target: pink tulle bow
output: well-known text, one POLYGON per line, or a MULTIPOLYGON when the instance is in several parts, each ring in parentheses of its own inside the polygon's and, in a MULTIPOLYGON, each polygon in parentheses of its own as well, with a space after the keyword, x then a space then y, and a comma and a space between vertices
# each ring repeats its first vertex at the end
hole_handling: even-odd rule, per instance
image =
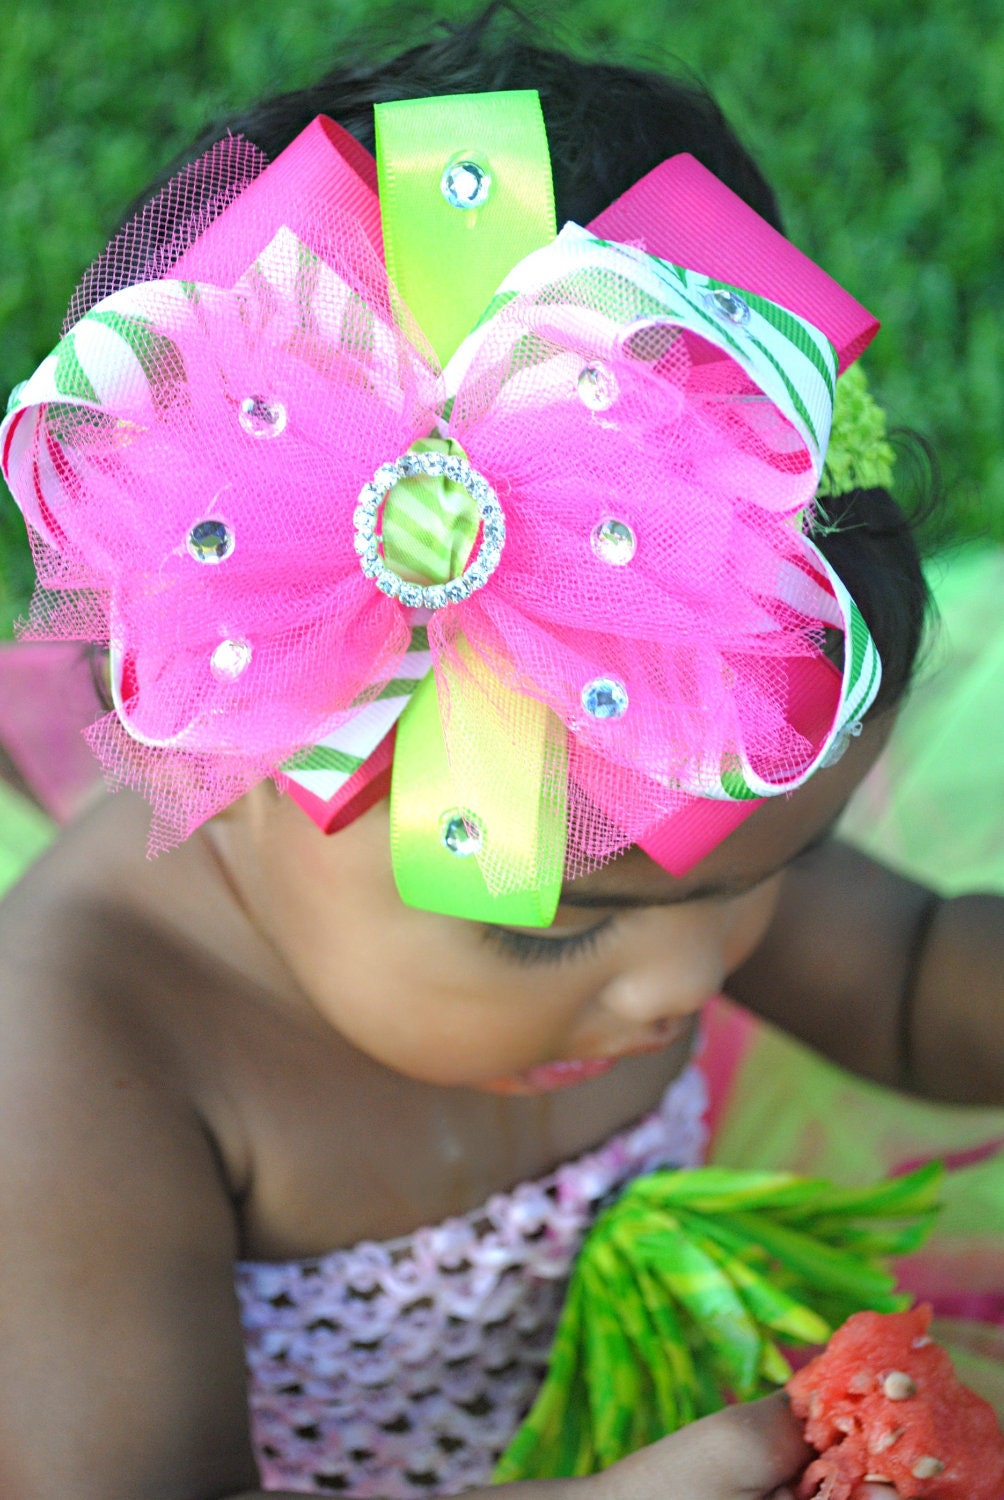
MULTIPOLYGON (((90 735, 111 779, 139 786, 155 805, 155 844, 172 842, 299 753, 334 734, 398 681, 418 618, 364 577, 353 543, 353 509, 375 470, 433 432, 453 438, 499 497, 507 522, 499 568, 471 597, 427 619, 428 646, 445 694, 476 691, 467 652, 489 662, 498 687, 543 701, 571 734, 567 776, 573 785, 569 869, 585 869, 646 834, 705 785, 714 793, 736 748, 767 782, 798 775, 818 746, 792 709, 791 662, 823 660, 824 631, 840 622, 798 525, 815 489, 818 468, 802 435, 722 344, 658 316, 638 289, 607 270, 570 279, 553 258, 494 314, 445 377, 386 277, 372 223, 372 192, 353 165, 354 200, 299 201, 291 224, 262 175, 221 214, 196 214, 182 273, 129 285, 129 273, 76 322, 53 357, 46 400, 28 393, 7 424, 3 464, 32 531, 41 585, 26 634, 104 640, 114 649, 119 706, 90 735), (611 679, 623 689, 631 708, 614 724, 587 711, 587 686, 611 679), (632 540, 627 564, 602 539, 612 521, 632 540), (249 231, 248 203, 256 192, 261 212, 249 231), (616 400, 595 399, 603 381, 616 400)), ((505 712, 486 697, 481 712, 505 712)))

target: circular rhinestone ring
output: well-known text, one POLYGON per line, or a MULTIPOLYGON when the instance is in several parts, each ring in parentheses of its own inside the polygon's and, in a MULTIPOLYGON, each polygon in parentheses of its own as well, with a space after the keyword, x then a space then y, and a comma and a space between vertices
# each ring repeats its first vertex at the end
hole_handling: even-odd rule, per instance
POLYGON ((359 494, 353 517, 355 531, 354 544, 364 575, 373 580, 380 591, 406 606, 434 610, 464 601, 485 584, 498 566, 505 540, 505 519, 496 493, 485 478, 461 456, 432 452, 403 454, 398 460, 382 464, 359 494), (388 567, 381 554, 377 531, 377 516, 388 493, 400 480, 419 475, 443 477, 466 490, 477 506, 481 521, 482 541, 475 557, 461 575, 442 584, 422 585, 404 579, 388 567))

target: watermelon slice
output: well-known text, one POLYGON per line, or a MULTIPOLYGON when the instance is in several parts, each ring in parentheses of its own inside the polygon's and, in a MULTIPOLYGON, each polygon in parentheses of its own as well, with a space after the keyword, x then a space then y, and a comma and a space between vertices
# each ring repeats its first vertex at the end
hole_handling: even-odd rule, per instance
POLYGON ((890 1484, 902 1500, 1004 1500, 1004 1438, 991 1405, 959 1383, 947 1354, 928 1335, 932 1309, 925 1304, 900 1314, 856 1313, 834 1334, 825 1350, 788 1380, 787 1388, 795 1415, 805 1423, 805 1438, 819 1456, 807 1466, 797 1490, 798 1500, 853 1500, 864 1482, 890 1484))

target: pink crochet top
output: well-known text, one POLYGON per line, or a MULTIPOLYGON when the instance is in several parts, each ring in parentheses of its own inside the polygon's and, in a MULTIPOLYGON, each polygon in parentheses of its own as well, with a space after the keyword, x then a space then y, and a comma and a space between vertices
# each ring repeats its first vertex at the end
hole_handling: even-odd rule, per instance
POLYGON ((668 1089, 658 1109, 599 1148, 543 1178, 495 1196, 480 1210, 384 1244, 364 1243, 314 1259, 282 1263, 241 1263, 235 1278, 245 1333, 253 1436, 263 1484, 269 1488, 402 1500, 439 1494, 450 1495, 489 1481, 495 1463, 531 1404, 542 1379, 572 1260, 600 1204, 632 1177, 659 1167, 698 1165, 704 1147, 705 1084, 696 1067, 689 1067, 668 1089))

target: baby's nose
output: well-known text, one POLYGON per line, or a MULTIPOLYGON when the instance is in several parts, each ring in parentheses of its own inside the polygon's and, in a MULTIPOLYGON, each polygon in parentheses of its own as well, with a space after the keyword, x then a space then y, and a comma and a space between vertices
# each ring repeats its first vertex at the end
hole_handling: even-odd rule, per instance
POLYGON ((720 952, 714 950, 684 965, 666 961, 631 968, 615 977, 606 987, 601 998, 603 1009, 618 1021, 641 1027, 692 1014, 721 989, 725 975, 720 952))

